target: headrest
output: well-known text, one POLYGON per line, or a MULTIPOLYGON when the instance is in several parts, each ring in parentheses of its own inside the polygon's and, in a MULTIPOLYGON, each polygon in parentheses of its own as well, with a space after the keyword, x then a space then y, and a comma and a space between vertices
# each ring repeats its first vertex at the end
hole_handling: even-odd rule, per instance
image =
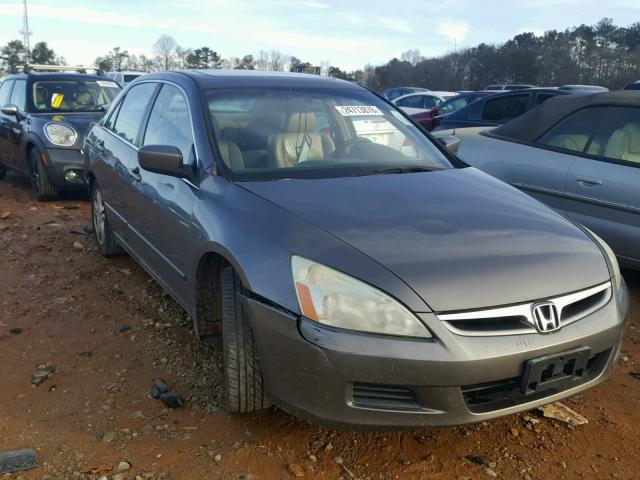
POLYGON ((305 132, 311 132, 315 130, 316 120, 315 113, 311 112, 300 112, 298 113, 294 113, 289 117, 287 129, 288 133, 305 132))
POLYGON ((89 104, 93 103, 93 97, 91 93, 89 92, 82 92, 78 94, 76 98, 78 103, 83 104, 89 104))
POLYGON ((635 122, 627 124, 624 128, 625 133, 629 134, 629 153, 640 153, 640 123, 635 122))

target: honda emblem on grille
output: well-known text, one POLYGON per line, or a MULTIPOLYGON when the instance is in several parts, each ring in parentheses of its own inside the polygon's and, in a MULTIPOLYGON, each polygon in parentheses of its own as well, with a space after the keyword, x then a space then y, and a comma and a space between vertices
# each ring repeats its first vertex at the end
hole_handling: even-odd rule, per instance
POLYGON ((556 306, 551 302, 543 302, 532 305, 532 315, 536 329, 541 333, 548 333, 559 329, 561 326, 556 306))

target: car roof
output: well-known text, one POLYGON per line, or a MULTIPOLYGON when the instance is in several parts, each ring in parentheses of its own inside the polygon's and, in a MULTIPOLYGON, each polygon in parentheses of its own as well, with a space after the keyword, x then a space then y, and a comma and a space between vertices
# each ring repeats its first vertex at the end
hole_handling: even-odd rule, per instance
POLYGON ((13 79, 15 80, 20 79, 52 80, 84 79, 85 80, 102 80, 111 81, 111 79, 103 75, 69 72, 35 72, 25 73, 21 72, 19 73, 9 75, 3 78, 2 81, 13 79))
POLYGON ((395 101, 406 98, 410 97, 414 97, 427 96, 434 97, 443 98, 443 93, 448 93, 446 92, 436 92, 427 91, 423 92, 415 92, 398 97, 395 101))
POLYGON ((488 135, 507 138, 528 143, 535 141, 551 127, 568 115, 583 108, 597 106, 621 106, 640 107, 640 96, 635 93, 626 91, 617 91, 582 95, 561 95, 550 99, 533 109, 499 127, 487 133, 488 135))
POLYGON ((308 74, 251 70, 209 69, 200 69, 198 70, 179 70, 155 73, 148 73, 144 75, 145 81, 149 80, 174 79, 188 77, 197 83, 199 87, 204 88, 263 87, 279 87, 336 88, 362 90, 368 89, 355 83, 330 77, 308 74))

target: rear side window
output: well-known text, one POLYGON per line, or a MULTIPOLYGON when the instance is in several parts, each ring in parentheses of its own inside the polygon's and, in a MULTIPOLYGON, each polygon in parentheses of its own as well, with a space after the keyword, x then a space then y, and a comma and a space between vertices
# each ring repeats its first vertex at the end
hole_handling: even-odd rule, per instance
POLYGON ((397 103, 398 106, 414 108, 423 108, 424 102, 423 96, 412 96, 400 99, 397 103))
POLYGON ((151 112, 146 130, 143 145, 171 145, 180 149, 185 163, 189 164, 193 163, 193 147, 194 141, 191 128, 191 122, 186 98, 178 88, 165 84, 158 95, 151 112))
POLYGON ((506 121, 517 117, 526 112, 529 96, 527 93, 522 95, 513 95, 497 98, 487 100, 484 106, 482 114, 482 119, 490 121, 506 121))
POLYGON ((156 88, 157 84, 153 83, 143 83, 132 88, 121 103, 114 122, 112 129, 117 135, 134 144, 137 144, 137 139, 145 112, 156 88))
MULTIPOLYGON (((593 107, 580 110, 570 115, 561 121, 544 134, 536 143, 543 145, 551 146, 577 152, 583 152, 593 133, 600 120, 606 111, 606 107, 593 107)), ((600 155, 603 147, 599 141, 593 140, 588 153, 600 155)))
POLYGON ((13 80, 6 80, 8 81, 4 81, 0 87, 0 106, 2 106, 6 105, 9 101, 9 97, 11 90, 11 88, 14 82, 13 80))
POLYGON ((11 93, 9 103, 16 105, 20 111, 24 111, 26 108, 26 80, 17 80, 11 93))

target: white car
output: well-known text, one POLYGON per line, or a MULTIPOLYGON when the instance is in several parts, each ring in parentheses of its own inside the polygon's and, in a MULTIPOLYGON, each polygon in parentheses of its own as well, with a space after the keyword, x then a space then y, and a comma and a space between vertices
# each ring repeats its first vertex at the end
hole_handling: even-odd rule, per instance
POLYGON ((131 82, 137 78, 145 74, 145 72, 133 71, 117 71, 115 72, 107 72, 107 77, 115 81, 124 87, 127 84, 131 82))
POLYGON ((447 99, 457 95, 459 92, 439 91, 432 91, 428 92, 421 92, 405 95, 394 100, 392 103, 399 107, 406 113, 410 115, 428 110, 443 103, 447 99))

